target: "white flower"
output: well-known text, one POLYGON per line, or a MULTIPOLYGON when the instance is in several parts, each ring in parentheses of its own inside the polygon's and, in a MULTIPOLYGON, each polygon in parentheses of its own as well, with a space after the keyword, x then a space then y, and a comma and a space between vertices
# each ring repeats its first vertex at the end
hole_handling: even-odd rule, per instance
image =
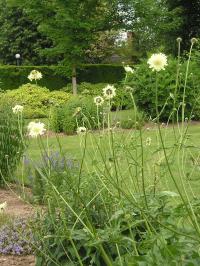
POLYGON ((12 109, 13 113, 15 114, 22 113, 24 108, 23 106, 19 105, 15 105, 12 109))
POLYGON ((167 57, 166 55, 162 53, 157 53, 159 54, 154 54, 149 58, 147 63, 149 64, 149 69, 150 67, 153 71, 157 71, 158 72, 162 70, 165 70, 165 66, 169 65, 167 63, 167 57))
POLYGON ((116 96, 116 91, 115 93, 116 89, 115 87, 111 85, 107 85, 103 90, 104 97, 107 99, 111 99, 116 96))
POLYGON ((127 65, 128 66, 124 66, 125 71, 128 73, 134 73, 134 71, 131 67, 127 65))
POLYGON ((147 137, 146 142, 146 146, 150 146, 151 144, 152 139, 149 137, 147 137))
POLYGON ((86 133, 86 128, 84 127, 78 127, 77 130, 77 134, 82 134, 86 133))
POLYGON ((35 137, 39 137, 37 136, 42 135, 44 134, 46 130, 45 128, 45 124, 40 122, 30 122, 28 125, 29 136, 37 138, 35 137))
POLYGON ((5 203, 0 204, 0 213, 5 210, 7 206, 7 202, 3 202, 5 203))
POLYGON ((28 79, 31 81, 35 80, 39 80, 42 79, 42 73, 36 70, 32 70, 28 76, 28 79))
POLYGON ((104 102, 104 99, 100 96, 98 96, 94 98, 94 102, 97 106, 101 106, 104 102))

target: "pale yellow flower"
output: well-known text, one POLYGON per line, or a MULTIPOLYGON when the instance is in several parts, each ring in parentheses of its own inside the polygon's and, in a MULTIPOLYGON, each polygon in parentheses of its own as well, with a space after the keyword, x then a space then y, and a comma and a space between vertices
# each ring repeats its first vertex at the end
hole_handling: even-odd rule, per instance
POLYGON ((157 53, 159 54, 154 54, 149 58, 147 63, 149 64, 149 69, 150 67, 153 71, 157 71, 158 72, 162 70, 165 70, 165 68, 168 64, 167 61, 167 57, 166 55, 162 53, 157 53))
POLYGON ((98 96, 94 98, 94 102, 97 106, 101 106, 104 102, 104 99, 100 96, 98 96))
POLYGON ((131 67, 127 65, 128 66, 124 66, 125 71, 128 73, 134 73, 134 71, 131 67))
POLYGON ((44 134, 46 130, 45 128, 45 124, 40 122, 30 122, 28 125, 29 136, 36 138, 37 137, 40 135, 43 135, 44 134))
POLYGON ((3 210, 4 212, 7 207, 7 202, 3 202, 5 203, 0 204, 0 214, 3 210))
POLYGON ((42 73, 36 70, 32 70, 28 76, 28 79, 31 81, 35 80, 39 80, 42 79, 43 75, 42 77, 42 73))
POLYGON ((152 139, 149 137, 147 137, 146 140, 146 146, 150 146, 151 144, 152 139))
POLYGON ((24 108, 23 106, 19 105, 15 105, 12 109, 13 113, 15 114, 22 113, 24 108))
POLYGON ((111 99, 116 96, 116 91, 115 93, 116 89, 113 85, 107 85, 103 90, 103 94, 106 99, 111 99))
POLYGON ((77 130, 77 134, 85 134, 87 129, 84 127, 78 127, 77 130))

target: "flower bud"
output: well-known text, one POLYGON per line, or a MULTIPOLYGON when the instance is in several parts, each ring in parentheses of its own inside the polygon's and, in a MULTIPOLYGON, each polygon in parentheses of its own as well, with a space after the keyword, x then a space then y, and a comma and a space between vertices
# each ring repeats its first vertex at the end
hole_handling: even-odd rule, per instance
POLYGON ((179 43, 182 42, 182 38, 180 37, 179 37, 175 40, 179 43))
POLYGON ((199 41, 195 38, 192 38, 191 41, 192 44, 194 44, 199 41))

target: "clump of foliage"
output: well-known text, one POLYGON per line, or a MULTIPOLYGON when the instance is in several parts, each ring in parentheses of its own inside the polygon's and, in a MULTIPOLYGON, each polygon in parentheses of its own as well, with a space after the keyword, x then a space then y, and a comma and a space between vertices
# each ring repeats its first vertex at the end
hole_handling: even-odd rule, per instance
MULTIPOLYGON (((104 83, 97 83, 93 84, 88 82, 82 82, 79 84, 77 84, 77 88, 78 94, 87 95, 95 96, 101 93, 103 88, 108 84, 104 83)), ((68 92, 68 93, 72 91, 72 84, 67 84, 67 86, 63 88, 62 87, 62 91, 64 91, 68 92)))
MULTIPOLYGON (((175 90, 176 86, 176 75, 177 63, 175 60, 171 59, 165 71, 158 73, 157 77, 158 81, 158 106, 160 114, 160 119, 164 121, 168 120, 175 107, 177 115, 180 117, 181 113, 181 104, 183 100, 183 94, 185 83, 185 77, 187 61, 182 61, 179 67, 180 74, 178 82, 178 88, 179 89, 175 90), (174 99, 176 96, 176 103, 174 103, 174 99)), ((155 84, 156 76, 154 72, 150 72, 146 62, 144 62, 136 67, 134 74, 129 76, 126 82, 129 86, 133 88, 134 92, 134 96, 137 106, 146 113, 148 117, 154 118, 156 117, 155 92, 155 84)), ((197 120, 200 118, 200 107, 198 101, 200 94, 200 79, 198 71, 198 65, 194 62, 190 62, 190 70, 187 81, 186 85, 185 104, 186 102, 185 113, 185 117, 191 117, 193 114, 193 118, 197 120)))
POLYGON ((52 129, 57 132, 64 132, 68 134, 72 134, 72 133, 76 132, 78 126, 84 126, 89 129, 97 129, 100 123, 104 122, 103 121, 103 117, 102 108, 97 109, 97 108, 94 102, 93 97, 87 96, 75 96, 71 98, 70 98, 67 104, 61 105, 57 107, 56 106, 52 112, 51 123, 51 125, 52 129))
POLYGON ((0 23, 1 27, 0 38, 0 59, 3 64, 10 64, 15 65, 16 63, 15 54, 20 52, 21 56, 20 63, 26 64, 38 65, 43 64, 51 64, 56 62, 56 58, 48 58, 40 53, 44 48, 48 47, 52 47, 53 44, 51 40, 45 37, 45 36, 38 32, 38 24, 35 20, 31 20, 22 8, 11 7, 6 1, 0 1, 0 23))
POLYGON ((56 91, 50 92, 47 88, 38 86, 39 85, 33 84, 29 84, 29 83, 22 86, 18 89, 17 90, 5 91, 7 92, 1 94, 1 98, 0 103, 4 102, 8 102, 13 105, 18 104, 22 105, 24 108, 24 117, 27 118, 38 118, 47 117, 48 115, 50 106, 55 105, 59 105, 67 102, 70 97, 70 94, 62 91, 56 91))
POLYGON ((29 227, 28 228, 28 223, 26 220, 18 218, 11 222, 11 221, 7 224, 3 225, 0 229, 0 254, 3 255, 25 255, 32 254, 34 249, 34 243, 35 243, 33 235, 29 227))
MULTIPOLYGON (((86 202, 90 202, 98 182, 94 177, 93 181, 83 183, 82 189, 79 195, 81 202, 71 201, 70 204, 71 208, 82 215, 79 220, 60 200, 60 207, 62 206, 63 212, 56 211, 53 207, 45 217, 40 217, 39 224, 39 231, 35 232, 38 240, 43 239, 40 247, 48 252, 44 255, 39 249, 37 255, 37 265, 58 263, 60 266, 70 262, 77 263, 81 261, 84 265, 142 265, 152 265, 170 264, 180 262, 200 264, 200 258, 197 250, 195 247, 198 243, 194 231, 190 225, 186 225, 183 220, 187 217, 187 212, 182 204, 174 205, 173 198, 175 193, 165 191, 152 195, 148 195, 148 210, 142 207, 142 196, 136 196, 137 202, 121 197, 121 207, 119 208, 117 198, 114 198, 107 192, 102 193, 100 198, 93 198, 92 204, 87 206, 87 210, 84 209, 86 202), (53 237, 59 233, 60 238, 53 237), (50 237, 44 238, 45 234, 50 237), (181 233, 176 235, 175 231, 181 233)), ((67 200, 67 191, 61 195, 67 200)), ((75 190, 72 186, 72 190, 76 196, 75 190)), ((193 209, 197 212, 198 208, 193 209)))
MULTIPOLYGON (((121 84, 114 84, 114 85, 116 89, 116 95, 112 100, 112 110, 121 109, 129 109, 133 107, 133 102, 130 96, 121 84)), ((105 83, 97 83, 93 84, 88 82, 83 82, 79 84, 78 83, 77 89, 79 94, 86 96, 92 96, 94 97, 98 95, 102 95, 102 90, 109 84, 105 83)), ((72 91, 72 85, 70 84, 68 84, 66 88, 65 86, 62 90, 68 92, 72 91)), ((123 72, 125 72, 124 69, 123 72)))
POLYGON ((0 107, 0 185, 4 184, 3 183, 3 179, 8 179, 8 177, 12 176, 12 174, 16 168, 18 164, 23 153, 25 146, 24 148, 23 135, 24 137, 23 123, 22 119, 16 114, 13 113, 12 110, 11 106, 7 105, 4 105, 0 107))
POLYGON ((120 123, 121 128, 126 129, 131 129, 135 128, 138 129, 142 128, 143 125, 144 127, 145 122, 145 118, 144 114, 140 111, 132 109, 127 116, 122 118, 119 121, 119 125, 120 123))
POLYGON ((56 152, 50 151, 48 155, 47 151, 43 154, 41 160, 34 162, 34 167, 32 166, 32 162, 26 157, 24 161, 24 170, 28 179, 28 185, 32 188, 33 198, 33 202, 41 204, 47 203, 50 197, 52 197, 51 192, 51 186, 54 185, 59 191, 62 187, 64 189, 65 186, 68 186, 68 182, 77 175, 78 171, 79 163, 74 159, 70 158, 61 152, 56 152), (50 173, 47 177, 46 173, 46 169, 49 169, 50 173))

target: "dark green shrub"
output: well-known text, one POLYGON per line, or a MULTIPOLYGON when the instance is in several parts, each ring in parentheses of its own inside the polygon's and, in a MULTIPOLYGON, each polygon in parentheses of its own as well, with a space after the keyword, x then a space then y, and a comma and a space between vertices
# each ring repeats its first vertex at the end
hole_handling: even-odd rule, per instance
POLYGON ((24 133, 23 131, 21 122, 19 122, 17 114, 13 114, 12 109, 10 106, 6 105, 0 107, 0 185, 4 184, 3 183, 3 179, 10 180, 12 175, 18 164, 22 155, 24 150, 24 146, 22 138, 23 138, 24 133))
POLYGON ((122 80, 124 78, 125 74, 124 67, 121 65, 101 64, 85 64, 78 69, 78 80, 79 82, 100 83, 104 82, 105 83, 109 83, 113 84, 118 82, 122 80))
MULTIPOLYGON (((68 103, 58 107, 55 107, 52 113, 51 122, 51 126, 54 131, 59 132, 64 132, 68 134, 72 134, 72 133, 76 132, 77 127, 82 126, 84 126, 89 129, 94 129, 98 128, 98 117, 97 108, 95 104, 94 105, 93 97, 89 96, 73 96, 68 102, 68 103)), ((99 122, 101 123, 103 119, 103 115, 100 107, 99 110, 99 122)))
MULTIPOLYGON (((137 66, 135 71, 133 75, 130 75, 127 81, 127 85, 131 86, 134 90, 134 96, 137 106, 142 110, 144 110, 148 117, 156 118, 155 91, 156 93, 155 84, 156 74, 150 70, 148 66, 146 61, 141 64, 137 66)), ((170 59, 167 66, 165 71, 158 72, 158 107, 160 112, 167 101, 167 103, 160 117, 161 120, 167 120, 169 117, 173 109, 173 95, 175 94, 176 74, 176 70, 177 64, 176 60, 170 59)), ((193 114, 195 119, 200 119, 200 106, 197 100, 200 94, 200 85, 199 66, 195 62, 191 62, 189 72, 188 80, 186 88, 186 96, 185 101, 186 105, 185 112, 185 116, 189 117, 191 112, 194 106, 193 114)), ((177 92, 177 96, 175 108, 181 110, 180 105, 182 101, 186 67, 187 62, 182 62, 180 69, 180 73, 179 84, 177 92)))
POLYGON ((8 102, 13 105, 18 104, 23 105, 24 107, 24 117, 27 118, 38 118, 47 117, 48 115, 50 105, 55 104, 53 105, 58 105, 67 102, 70 96, 70 94, 60 91, 56 91, 50 92, 47 88, 41 87, 35 84, 31 84, 29 83, 22 86, 18 89, 16 90, 6 91, 5 93, 1 93, 1 95, 0 104, 6 102, 8 102))

